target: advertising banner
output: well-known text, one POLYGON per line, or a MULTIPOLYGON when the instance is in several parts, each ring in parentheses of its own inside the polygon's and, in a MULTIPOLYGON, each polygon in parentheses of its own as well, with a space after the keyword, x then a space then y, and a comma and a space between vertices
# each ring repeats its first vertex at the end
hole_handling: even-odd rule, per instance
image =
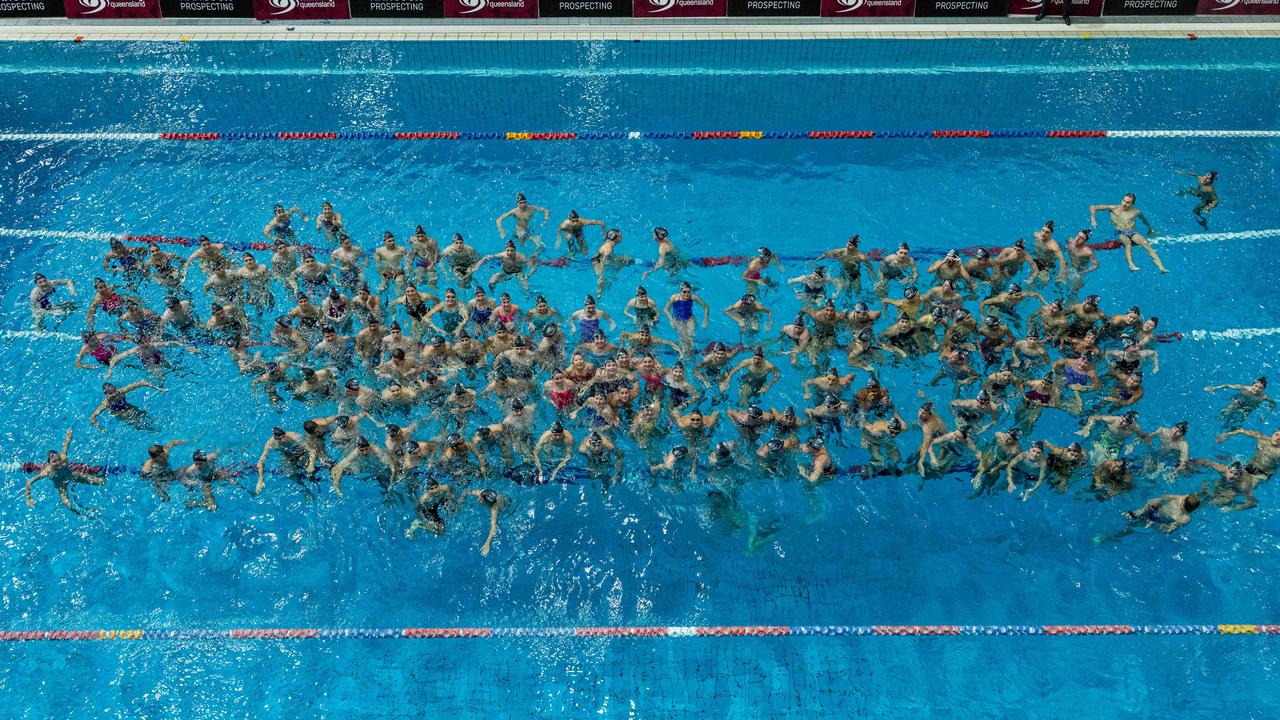
POLYGON ((0 18, 25 17, 66 17, 63 0, 0 0, 0 18))
POLYGON ((348 0, 254 0, 254 16, 260 20, 281 20, 346 19, 350 17, 348 0))
POLYGON ((66 17, 72 19, 108 19, 131 18, 161 18, 159 0, 64 0, 66 17))
MULTIPOLYGON (((1011 0, 1009 12, 1010 15, 1038 15, 1045 2, 1050 2, 1048 15, 1053 16, 1062 16, 1063 0, 1011 0)), ((1081 17, 1096 17, 1102 15, 1103 5, 1103 0, 1072 0, 1070 15, 1081 17)))
POLYGON ((349 0, 351 16, 355 18, 417 18, 438 19, 444 17, 444 7, 443 0, 349 0))
POLYGON ((822 17, 913 17, 915 13, 915 0, 822 0, 821 13, 822 17))
POLYGON ((917 0, 915 15, 919 17, 983 17, 1008 16, 1008 0, 917 0))
POLYGON ((254 17, 253 0, 159 0, 163 16, 167 18, 232 18, 237 17, 250 18, 254 17))
POLYGON ((538 0, 444 0, 444 12, 446 18, 507 18, 530 19, 538 17, 538 0))
POLYGON ((819 16, 822 0, 728 0, 727 6, 728 16, 735 17, 814 17, 819 16))
POLYGON ((539 0, 539 16, 544 17, 630 17, 632 12, 632 0, 539 0))
POLYGON ((727 12, 727 0, 633 0, 633 18, 688 17, 725 17, 727 12))
POLYGON ((1197 0, 1105 0, 1104 7, 1104 15, 1108 16, 1119 15, 1191 15, 1196 13, 1197 0))
POLYGON ((1280 14, 1280 0, 1198 0, 1197 15, 1246 15, 1250 14, 1269 15, 1275 15, 1280 14))

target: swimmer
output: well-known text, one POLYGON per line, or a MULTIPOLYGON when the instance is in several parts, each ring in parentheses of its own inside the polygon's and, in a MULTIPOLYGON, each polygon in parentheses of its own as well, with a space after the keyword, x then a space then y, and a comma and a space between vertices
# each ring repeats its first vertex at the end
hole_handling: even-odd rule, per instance
POLYGON ((1022 453, 1021 442, 1022 431, 1015 427, 1007 431, 994 433, 994 441, 989 448, 978 453, 978 466, 971 483, 975 491, 974 497, 989 493, 998 480, 999 470, 1007 467, 1008 463, 1022 453))
POLYGON ((553 483, 561 471, 566 467, 573 455, 574 437, 558 419, 551 424, 549 429, 541 434, 533 450, 533 463, 537 471, 538 484, 553 483), (542 458, 544 451, 560 455, 559 460, 552 469, 549 477, 545 473, 545 469, 542 458))
POLYGON ((339 247, 333 250, 330 256, 330 261, 327 267, 338 283, 346 292, 354 294, 365 281, 362 266, 365 261, 365 253, 363 249, 355 246, 351 238, 343 232, 339 237, 339 247))
POLYGON ((96 369, 109 366, 117 351, 115 344, 106 344, 106 334, 99 332, 85 331, 82 335, 82 346, 76 357, 73 366, 80 369, 96 369), (83 359, 87 354, 98 363, 97 367, 83 364, 83 359))
POLYGON ((270 437, 264 445, 256 466, 258 480, 253 494, 258 495, 265 489, 265 466, 270 453, 274 450, 280 454, 283 469, 289 477, 305 491, 308 496, 314 496, 306 481, 314 475, 317 458, 315 447, 308 444, 303 437, 297 433, 286 431, 279 427, 274 427, 270 437))
POLYGON ((888 285, 891 280, 897 280, 906 285, 917 285, 919 274, 915 259, 911 257, 909 244, 902 241, 894 253, 888 254, 881 260, 879 268, 879 277, 875 285, 876 295, 882 298, 887 296, 888 290, 888 285))
POLYGON ((56 451, 52 450, 48 451, 45 464, 37 474, 27 479, 24 489, 25 501, 28 507, 34 507, 36 503, 31 494, 32 484, 43 478, 49 478, 63 505, 78 516, 94 511, 83 511, 71 500, 70 489, 72 483, 95 485, 102 485, 106 482, 104 473, 100 468, 95 472, 89 472, 90 468, 78 464, 74 465, 70 462, 68 454, 73 438, 73 431, 69 428, 66 432, 61 450, 56 451))
POLYGON ((471 246, 465 243, 463 236, 459 233, 455 233, 450 244, 439 254, 439 258, 446 266, 454 276, 460 287, 470 288, 473 275, 480 257, 479 253, 471 246))
POLYGON ((322 203, 321 210, 315 217, 315 226, 317 231, 322 233, 326 238, 332 241, 336 240, 344 225, 342 215, 334 211, 332 204, 326 201, 322 203))
POLYGON ((979 313, 985 315, 989 306, 1013 321, 1021 323, 1021 319, 1017 313, 1017 306, 1026 300, 1033 299, 1038 300, 1042 306, 1049 303, 1040 293, 1024 291, 1020 284, 1013 283, 1003 292, 994 295, 984 300, 979 303, 979 313))
MULTIPOLYGON (((282 204, 276 204, 273 208, 273 217, 263 229, 263 236, 272 239, 278 239, 292 242, 296 239, 294 231, 291 226, 292 216, 299 215, 304 223, 310 220, 301 209, 296 207, 286 209, 282 204)), ((320 217, 316 221, 320 223, 320 217)))
POLYGON ((148 458, 140 468, 140 478, 151 482, 162 502, 167 502, 171 499, 167 489, 174 483, 179 480, 178 470, 171 466, 169 454, 174 447, 187 442, 183 440, 172 440, 164 445, 154 444, 148 447, 148 458))
POLYGON ((1208 229, 1208 220, 1204 215, 1218 206, 1219 200, 1215 185, 1218 174, 1214 169, 1202 174, 1190 171, 1179 171, 1178 174, 1196 178, 1196 185, 1179 191, 1175 194, 1182 196, 1190 196, 1198 199, 1199 203, 1192 211, 1196 218, 1196 222, 1204 229, 1208 229))
POLYGON ((1146 237, 1137 232, 1136 223, 1138 219, 1144 223, 1149 237, 1157 234, 1143 213, 1135 207, 1136 197, 1133 193, 1125 194, 1120 205, 1090 205, 1090 218, 1092 227, 1097 227, 1096 212, 1107 211, 1115 228, 1117 238, 1122 244, 1129 269, 1136 272, 1139 268, 1133 263, 1132 248, 1136 245, 1146 250, 1161 273, 1168 272, 1146 237))
POLYGON ((632 320, 638 330, 648 329, 652 330, 657 324, 657 320, 660 312, 657 303, 648 295, 646 287, 641 285, 636 288, 635 296, 624 306, 623 314, 632 320))
POLYGON ((532 241, 535 254, 541 251, 543 247, 539 235, 530 234, 529 222, 535 213, 540 212, 544 214, 544 223, 549 221, 550 214, 548 209, 529 204, 523 193, 516 193, 516 206, 498 217, 495 222, 501 239, 506 238, 503 222, 507 217, 515 217, 515 235, 522 245, 528 240, 532 241))
POLYGON ((1099 269, 1100 265, 1096 254, 1089 243, 1092 231, 1086 228, 1082 230, 1069 240, 1067 246, 1067 254, 1068 258, 1065 276, 1069 297, 1073 298, 1077 296, 1084 283, 1085 276, 1099 269))
POLYGON ((489 528, 485 539, 480 548, 481 556, 487 556, 491 549, 491 544, 498 531, 498 517, 510 504, 510 498, 491 489, 486 489, 481 490, 471 489, 463 491, 468 495, 474 497, 481 506, 489 510, 489 528))
POLYGON ((513 278, 517 279, 524 290, 528 291, 529 278, 536 271, 537 267, 527 255, 517 252, 514 242, 508 240, 502 253, 485 256, 476 263, 476 270, 490 260, 499 260, 500 270, 491 276, 488 282, 489 291, 493 293, 495 286, 499 283, 513 278))
POLYGON ((71 280, 58 279, 51 280, 41 273, 34 273, 34 286, 29 295, 30 304, 35 328, 44 331, 46 318, 51 317, 58 318, 53 328, 56 330, 63 320, 79 308, 75 301, 59 301, 54 299, 58 286, 65 287, 71 296, 76 296, 74 284, 71 280))
POLYGON ((689 448, 684 445, 679 445, 668 451, 661 462, 650 466, 649 471, 652 475, 664 474, 677 480, 672 487, 675 492, 681 489, 678 479, 682 475, 693 481, 697 481, 697 473, 698 459, 696 454, 690 452, 689 448))
POLYGON ((607 269, 615 269, 620 266, 630 264, 630 258, 623 256, 615 256, 614 252, 623 239, 621 231, 615 228, 607 231, 602 242, 591 258, 592 267, 597 279, 596 292, 597 296, 603 293, 606 279, 605 274, 607 269))
MULTIPOLYGON (((828 394, 822 403, 814 407, 806 408, 804 414, 812 423, 816 432, 823 437, 830 436, 834 438, 839 445, 844 446, 841 438, 844 432, 843 419, 850 414, 850 405, 842 401, 836 394, 828 394)), ((757 438, 749 438, 754 442, 757 438)))
POLYGON ((382 246, 376 249, 373 254, 374 266, 381 280, 378 290, 379 294, 384 293, 394 286, 396 292, 402 293, 406 280, 406 260, 409 256, 410 251, 397 245, 394 235, 388 231, 384 231, 383 242, 382 246))
POLYGON ((979 436, 995 425, 999 418, 1000 412, 1000 407, 986 390, 980 390, 973 399, 961 399, 953 400, 949 406, 954 416, 956 429, 968 429, 974 437, 979 436), (986 424, 981 424, 985 418, 986 424))
POLYGON ((781 376, 780 370, 771 362, 765 359, 763 348, 758 346, 754 349, 751 357, 738 363, 726 374, 719 387, 721 393, 726 393, 731 381, 739 372, 743 373, 739 388, 739 405, 746 405, 750 400, 764 396, 781 376))
POLYGON ((916 452, 917 461, 917 473, 923 477, 925 473, 924 462, 933 438, 946 434, 948 430, 944 421, 935 413, 935 403, 930 401, 922 404, 917 414, 917 419, 922 435, 921 443, 916 452))
POLYGON ((607 491, 612 482, 621 475, 623 454, 610 440, 597 431, 592 431, 581 443, 578 448, 578 452, 586 458, 588 472, 594 477, 602 480, 602 489, 607 491))
POLYGON ((288 287, 290 291, 296 294, 298 290, 296 278, 296 273, 299 263, 299 254, 297 250, 284 241, 277 240, 273 246, 273 252, 269 262, 272 277, 288 287))
POLYGON ((87 330, 93 331, 94 327, 96 312, 100 308, 109 314, 117 317, 124 312, 126 304, 126 296, 116 290, 114 286, 107 284, 102 278, 94 278, 93 283, 95 294, 87 310, 86 319, 87 330))
POLYGON ((1085 438, 1089 437, 1095 424, 1101 424, 1104 429, 1091 449, 1090 455, 1095 464, 1108 460, 1119 459, 1127 440, 1139 439, 1149 444, 1148 435, 1144 433, 1138 423, 1138 412, 1131 410, 1121 415, 1093 415, 1086 420, 1082 429, 1075 434, 1085 438))
POLYGON ((131 392, 143 387, 162 392, 168 392, 163 388, 158 387, 147 381, 138 381, 120 388, 110 383, 102 383, 103 400, 89 416, 89 423, 105 434, 106 430, 98 423, 97 416, 106 411, 118 420, 136 429, 148 432, 154 432, 156 428, 145 410, 129 402, 126 396, 131 392))
POLYGON ((929 266, 926 272, 934 276, 936 285, 950 280, 953 284, 963 283, 972 291, 974 283, 973 278, 969 275, 957 250, 953 249, 947 251, 946 255, 929 266))
POLYGON ((1025 488, 1021 494, 1020 499, 1025 502, 1035 490, 1039 488, 1045 481, 1048 470, 1048 460, 1045 452, 1046 448, 1044 441, 1037 441, 1027 450, 1022 452, 1010 459, 1006 466, 1005 476, 1008 493, 1016 493, 1019 487, 1025 488))
POLYGON ((653 273, 660 269, 666 269, 673 279, 678 272, 682 271, 688 266, 688 262, 670 239, 665 227, 656 227, 653 231, 653 238, 658 247, 658 255, 652 267, 645 271, 642 275, 642 280, 646 279, 653 273))
POLYGON ((1280 429, 1267 436, 1252 430, 1236 429, 1217 436, 1216 441, 1220 443, 1235 435, 1242 435, 1253 438, 1256 442, 1254 454, 1246 464, 1245 471, 1259 482, 1270 479, 1280 467, 1280 429))
POLYGON ((801 313, 790 323, 782 325, 780 329, 780 339, 791 342, 791 347, 787 354, 792 367, 798 367, 800 353, 806 353, 812 365, 816 368, 819 361, 816 347, 812 341, 813 336, 806 326, 806 315, 801 313))
POLYGON ((746 294, 758 295, 762 284, 771 288, 775 285, 773 280, 763 276, 763 271, 772 265, 776 265, 779 271, 784 270, 780 262, 768 247, 759 247, 757 255, 749 260, 746 268, 740 278, 746 282, 746 294))
POLYGON ((221 243, 213 243, 207 236, 201 235, 198 239, 198 248, 192 252, 184 263, 181 278, 185 284, 192 263, 197 263, 202 272, 207 276, 212 274, 217 268, 228 268, 232 266, 232 261, 224 254, 225 244, 221 243))
POLYGON ((841 283, 828 277, 824 266, 819 265, 810 273, 794 277, 787 280, 787 285, 799 285, 796 289, 796 295, 805 305, 815 308, 822 306, 827 301, 826 288, 830 284, 837 289, 831 297, 832 301, 839 296, 841 289, 841 283))
POLYGON ((812 485, 817 484, 836 475, 837 469, 821 435, 816 435, 798 446, 799 452, 810 457, 808 465, 798 462, 797 469, 802 478, 812 485))
POLYGON ((694 318, 694 304, 700 305, 703 311, 701 326, 706 329, 709 319, 709 306, 699 297, 693 293, 692 286, 686 282, 682 282, 678 292, 670 297, 662 311, 677 335, 683 355, 692 352, 697 324, 694 318))
POLYGON ((1152 453, 1143 464, 1143 473, 1173 483, 1176 475, 1188 471, 1189 447, 1186 437, 1189 426, 1188 421, 1180 421, 1172 426, 1156 428, 1147 436, 1154 440, 1152 453))
POLYGON ((405 286, 404 294, 391 302, 388 310, 394 314, 396 306, 403 306, 410 322, 410 333, 413 340, 421 340, 428 326, 442 333, 459 333, 464 325, 463 312, 467 309, 457 299, 454 291, 446 291, 444 302, 439 302, 435 296, 420 293, 414 285, 410 284, 405 286), (429 321, 432 315, 442 313, 449 330, 443 329, 429 321))
POLYGON ((397 477, 396 465, 390 456, 381 448, 375 446, 362 436, 356 439, 355 449, 334 465, 330 472, 334 492, 340 498, 344 498, 341 488, 342 477, 349 472, 373 475, 383 485, 385 493, 389 493, 395 484, 397 477))
POLYGON ((772 312, 766 307, 760 304, 754 294, 748 292, 739 300, 724 309, 723 313, 736 322, 742 335, 753 336, 760 331, 760 315, 766 315, 767 319, 764 329, 769 330, 772 325, 772 312))
POLYGON ((558 226, 556 238, 556 245, 558 249, 562 236, 570 254, 585 254, 587 250, 584 231, 586 226, 597 226, 604 230, 606 225, 603 221, 594 219, 584 219, 580 217, 576 210, 570 210, 567 219, 558 226))
POLYGON ((714 431, 720 416, 719 411, 715 411, 707 415, 703 415, 701 411, 695 407, 687 414, 682 416, 672 407, 670 414, 677 431, 685 438, 687 444, 697 451, 704 450, 714 431))
POLYGON ((239 483, 229 471, 215 466, 215 460, 221 455, 221 451, 207 453, 197 449, 192 456, 192 464, 185 467, 180 471, 179 479, 189 491, 199 491, 202 497, 200 501, 187 501, 187 508, 204 507, 208 512, 216 511, 218 507, 213 492, 213 482, 224 481, 235 486, 239 483))
POLYGON ((861 266, 865 266, 874 284, 878 281, 875 267, 867 256, 858 249, 860 236, 855 234, 849 237, 844 246, 826 251, 819 256, 818 261, 829 259, 837 260, 840 264, 841 270, 840 282, 843 289, 850 290, 849 297, 862 293, 861 282, 861 266))
POLYGON ((1095 538, 1095 543, 1105 539, 1117 539, 1132 532, 1138 526, 1154 529, 1163 533, 1170 533, 1190 523, 1192 514, 1201 504, 1199 494, 1168 494, 1152 498, 1142 508, 1122 513, 1131 527, 1111 538, 1095 538))
POLYGON ((1055 225, 1053 220, 1047 220, 1039 231, 1033 233, 1032 264, 1032 272, 1028 280, 1028 286, 1033 286, 1038 283, 1048 286, 1051 282, 1061 284, 1065 278, 1066 261, 1060 245, 1053 237, 1055 225), (1057 266, 1056 279, 1053 272, 1055 265, 1057 266))
POLYGON ((298 295, 306 295, 318 300, 328 293, 330 282, 330 266, 318 262, 312 254, 306 253, 298 267, 292 273, 297 279, 296 283, 300 289, 298 295))
POLYGON ((119 239, 113 238, 109 241, 110 248, 103 258, 102 267, 103 272, 119 272, 127 288, 136 291, 141 282, 147 275, 147 267, 145 261, 148 254, 147 249, 139 247, 127 247, 119 239))
POLYGON ((745 411, 740 411, 728 409, 725 414, 738 430, 745 445, 755 445, 759 443, 764 434, 773 424, 773 419, 771 415, 755 404, 751 404, 745 411))
POLYGON ((434 289, 437 285, 438 279, 437 265, 442 257, 437 240, 429 236, 421 225, 417 225, 410 239, 406 262, 409 269, 408 281, 414 284, 424 284, 434 289))
POLYGON ((1092 482, 1089 490, 1100 500, 1105 501, 1132 490, 1134 486, 1133 480, 1132 461, 1128 457, 1112 460, 1108 460, 1098 463, 1094 470, 1092 482))
POLYGON ((176 254, 162 250, 159 244, 151 243, 148 247, 148 253, 145 268, 156 282, 170 292, 178 294, 185 294, 182 277, 178 269, 182 262, 181 258, 176 254))
POLYGON ((338 288, 332 288, 320 307, 323 318, 322 322, 346 333, 352 326, 352 319, 351 314, 353 309, 349 300, 339 292, 338 288))
POLYGON ((961 452, 966 448, 971 452, 974 458, 980 457, 981 452, 973 441, 971 431, 967 428, 960 428, 934 437, 926 451, 928 466, 924 466, 924 457, 921 458, 920 465, 924 470, 920 475, 919 489, 923 488, 926 477, 940 477, 951 473, 962 458, 961 452))
POLYGON ((238 306, 242 304, 241 298, 244 290, 244 284, 236 271, 221 267, 217 267, 208 277, 203 286, 203 292, 213 300, 211 301, 224 305, 234 305, 238 306))
POLYGON ((1064 448, 1060 448, 1047 441, 1043 441, 1046 449, 1046 456, 1049 473, 1048 481, 1051 487, 1060 493, 1065 492, 1068 488, 1075 473, 1088 465, 1088 459, 1081 444, 1074 441, 1064 448))
POLYGON ((896 439, 905 429, 905 425, 899 417, 895 416, 885 420, 871 421, 864 413, 859 418, 861 433, 860 441, 863 448, 868 450, 870 456, 865 475, 866 479, 881 474, 901 475, 898 465, 901 460, 901 453, 896 444, 896 439))
POLYGON ((1265 393, 1268 383, 1266 376, 1260 376, 1250 385, 1227 384, 1206 386, 1204 392, 1211 393, 1226 389, 1236 391, 1236 394, 1219 413, 1224 430, 1236 430, 1242 427, 1251 414, 1264 404, 1268 405, 1270 410, 1274 411, 1278 404, 1265 393))
POLYGON ((597 335, 601 334, 600 324, 602 320, 609 324, 609 331, 616 330, 617 324, 607 312, 598 309, 594 296, 588 295, 585 299, 582 309, 576 311, 569 316, 568 321, 577 327, 580 343, 589 343, 595 339, 597 335))
POLYGON ((1018 238, 1012 246, 1001 249, 993 259, 992 264, 993 271, 990 286, 993 294, 1001 292, 1007 282, 1013 280, 1021 271, 1024 265, 1029 266, 1034 273, 1035 267, 1033 257, 1025 250, 1025 242, 1024 238, 1018 238))
POLYGON ((1257 478, 1246 472, 1244 464, 1236 460, 1228 465, 1211 460, 1200 460, 1199 465, 1212 469, 1218 476, 1210 490, 1207 484, 1202 493, 1208 492, 1209 501, 1224 511, 1239 511, 1253 508, 1258 505, 1254 492, 1258 483, 1257 478), (1241 498, 1240 502, 1236 502, 1237 497, 1241 498))
POLYGON ((259 318, 268 311, 274 310, 275 300, 271 285, 272 276, 269 268, 257 262, 253 255, 248 252, 242 255, 243 266, 234 272, 236 280, 243 283, 246 290, 244 304, 245 308, 253 308, 259 318))

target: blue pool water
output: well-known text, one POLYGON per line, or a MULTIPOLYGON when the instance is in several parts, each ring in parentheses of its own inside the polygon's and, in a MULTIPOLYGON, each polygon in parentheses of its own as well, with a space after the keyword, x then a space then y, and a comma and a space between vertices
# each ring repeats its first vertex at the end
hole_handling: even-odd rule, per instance
MULTIPOLYGON (((101 514, 84 520, 64 513, 45 484, 35 510, 22 504, 22 474, 4 471, 2 629, 808 624, 1243 623, 1275 621, 1279 533, 1273 487, 1259 490, 1260 508, 1232 515, 1203 509, 1186 531, 1096 546, 1094 536, 1118 529, 1118 513, 1167 488, 1147 484, 1108 504, 1043 490, 1024 503, 1005 495, 968 501, 965 479, 841 479, 810 491, 793 482, 749 482, 743 504, 781 528, 758 553, 708 515, 701 486, 673 491, 634 471, 605 497, 589 484, 499 488, 514 499, 489 557, 476 554, 485 521, 474 508, 454 519, 449 536, 404 539, 410 508, 381 503, 374 489, 349 482, 347 498, 306 501, 277 477, 258 498, 222 489, 216 514, 158 504, 146 483, 124 474, 76 496, 101 514)), ((764 242, 784 256, 813 256, 858 231, 868 248, 1004 245, 1055 218, 1061 240, 1088 223, 1087 207, 1132 192, 1163 236, 1200 235, 1174 170, 1217 168, 1222 199, 1211 232, 1280 229, 1280 141, 1255 138, 1164 139, 779 141, 141 143, 114 141, 0 141, 0 226, 10 229, 91 231, 258 240, 274 201, 311 209, 332 200, 360 244, 371 250, 384 228, 405 239, 417 223, 439 238, 460 231, 483 253, 500 248, 492 223, 519 190, 560 218, 571 208, 624 230, 623 252, 650 259, 647 228, 664 224, 692 255, 748 254, 764 242)), ((780 43, 112 44, 0 46, 0 133, 121 131, 928 129, 933 128, 1280 129, 1276 41, 1076 41, 780 43)), ((534 717, 1058 717, 1142 717, 1177 706, 1188 717, 1231 709, 1244 718, 1270 715, 1277 647, 1269 638, 811 638, 708 639, 53 643, 0 643, 0 680, 7 716, 256 717, 264 715, 534 717)), ((1206 397, 1202 386, 1274 374, 1275 336, 1233 339, 1215 331, 1280 327, 1273 237, 1161 245, 1169 275, 1127 273, 1118 252, 1105 252, 1088 286, 1112 310, 1136 304, 1188 338, 1165 345, 1139 408, 1148 427, 1189 419, 1193 455, 1246 454, 1243 441, 1214 447, 1215 414, 1226 396, 1206 397)), ((154 437, 116 424, 102 435, 84 422, 97 401, 98 374, 70 368, 76 342, 17 333, 0 340, 4 460, 37 460, 73 425, 72 460, 139 465, 154 437)), ((269 408, 219 352, 207 351, 144 403, 169 438, 186 438, 240 461, 254 461, 273 424, 294 428, 329 409, 269 408)), ((0 329, 27 330, 30 272, 73 278, 84 296, 105 248, 99 240, 0 237, 0 329)), ((586 265, 540 269, 533 286, 568 313, 595 284, 586 265)), ((692 270, 712 308, 726 307, 742 290, 734 268, 692 270)), ((906 416, 929 370, 894 369, 884 379, 906 416)), ((641 270, 626 268, 600 300, 617 316, 641 270)), ((1075 422, 1051 411, 1035 433, 1065 445, 1075 422)), ((787 368, 774 404, 802 401, 787 368)), ((786 319, 796 303, 782 291, 764 297, 786 319)), ((737 339, 723 315, 700 337, 737 339)), ((864 451, 836 449, 842 465, 866 461, 864 451)))

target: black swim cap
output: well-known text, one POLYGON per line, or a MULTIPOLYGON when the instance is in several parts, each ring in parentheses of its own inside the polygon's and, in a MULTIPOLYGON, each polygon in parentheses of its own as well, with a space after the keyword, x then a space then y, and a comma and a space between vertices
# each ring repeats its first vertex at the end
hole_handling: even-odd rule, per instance
POLYGON ((358 391, 360 388, 360 384, 357 378, 351 378, 346 381, 344 385, 347 390, 354 390, 358 391))
POLYGON ((490 506, 495 505, 498 501, 498 495, 493 489, 485 489, 480 492, 479 498, 483 504, 490 506))
POLYGON ((576 210, 570 210, 568 214, 569 219, 578 219, 579 215, 576 210))
POLYGON ((672 455, 677 459, 682 459, 688 455, 689 450, 685 445, 680 445, 675 447, 672 451, 672 455))
POLYGON ((669 236, 666 228, 659 226, 660 227, 655 227, 653 232, 656 237, 661 239, 669 236))
POLYGON ((447 441, 448 445, 453 446, 458 446, 463 444, 464 442, 462 435, 460 433, 454 432, 447 437, 447 441))

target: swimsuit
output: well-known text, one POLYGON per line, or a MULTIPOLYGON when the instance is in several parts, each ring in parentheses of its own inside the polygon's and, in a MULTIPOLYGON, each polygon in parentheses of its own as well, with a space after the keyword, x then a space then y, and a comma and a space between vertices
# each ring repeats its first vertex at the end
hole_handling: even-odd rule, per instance
POLYGON ((515 306, 510 306, 511 309, 504 311, 500 305, 494 312, 497 319, 500 324, 509 327, 514 327, 515 321, 518 311, 515 306))
POLYGON ((672 302, 672 316, 679 322, 683 323, 690 322, 693 317, 692 309, 693 303, 692 299, 679 299, 672 302))
POLYGON ((122 311, 124 302, 123 297, 116 292, 112 291, 102 299, 100 304, 102 309, 112 314, 118 314, 122 311))
POLYGON ((470 313, 471 321, 479 325, 483 325, 487 324, 495 308, 476 305, 470 309, 470 313))
POLYGON ((1064 376, 1068 385, 1081 385, 1088 384, 1090 381, 1088 377, 1070 366, 1064 366, 1064 376))
POLYGON ((600 322, 600 317, 591 318, 583 316, 578 319, 579 335, 582 343, 587 343, 593 341, 600 332, 599 326, 600 322))
MULTIPOLYGON (((649 305, 641 306, 637 305, 635 309, 635 315, 636 323, 641 326, 652 326, 656 324, 658 313, 656 306, 649 305)), ((690 307, 690 320, 692 316, 690 307)))
POLYGON ((1042 405, 1048 405, 1051 401, 1051 396, 1033 389, 1027 391, 1024 397, 1031 402, 1042 405))
POLYGON ((406 311, 409 316, 417 322, 421 322, 427 313, 428 309, 424 301, 420 300, 418 302, 411 304, 407 301, 405 304, 406 311))
POLYGON ((574 400, 574 391, 571 389, 562 391, 552 390, 548 393, 554 407, 558 410, 563 410, 573 404, 574 400))
POLYGON ((691 397, 691 394, 684 388, 674 386, 670 386, 668 389, 669 398, 673 406, 677 406, 681 405, 691 397))
POLYGON ((113 345, 101 344, 95 349, 88 353, 102 365, 108 365, 115 353, 115 348, 113 345))

